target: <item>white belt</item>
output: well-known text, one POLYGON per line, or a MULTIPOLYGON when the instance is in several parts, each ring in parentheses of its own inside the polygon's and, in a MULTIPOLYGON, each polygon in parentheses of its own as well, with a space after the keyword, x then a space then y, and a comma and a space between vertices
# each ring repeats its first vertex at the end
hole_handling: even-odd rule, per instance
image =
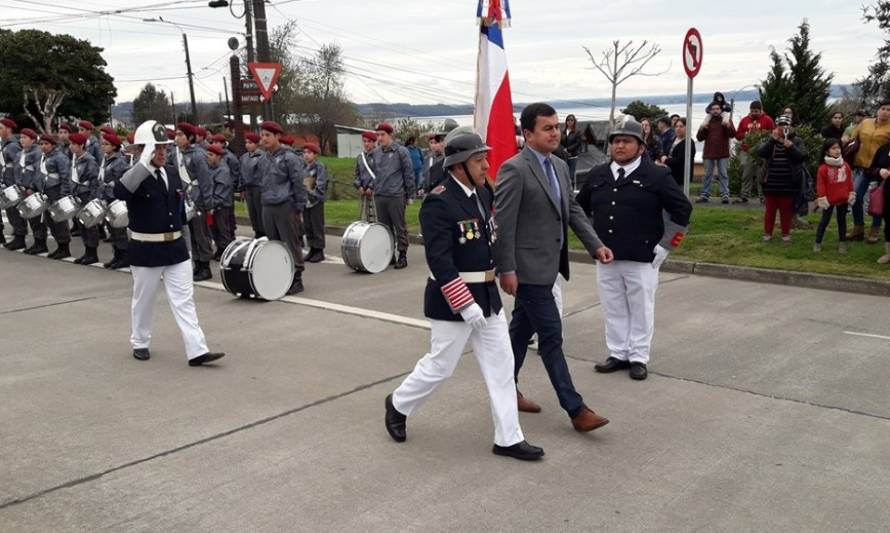
MULTIPOLYGON (((482 283, 494 281, 496 276, 494 270, 488 270, 486 271, 459 272, 459 277, 463 279, 467 283, 482 283)), ((435 280, 435 278, 431 272, 430 278, 435 280)))
POLYGON ((182 235, 181 231, 177 231, 164 233, 142 233, 133 231, 129 231, 130 239, 139 241, 152 242, 169 242, 180 238, 182 235))

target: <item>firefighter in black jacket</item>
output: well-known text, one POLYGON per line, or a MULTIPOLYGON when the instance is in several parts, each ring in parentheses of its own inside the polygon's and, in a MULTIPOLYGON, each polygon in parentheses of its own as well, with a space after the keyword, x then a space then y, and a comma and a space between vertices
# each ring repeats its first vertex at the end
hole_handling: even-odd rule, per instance
POLYGON ((431 274, 425 289, 424 311, 431 323, 431 349, 417 364, 414 370, 386 400, 385 426, 392 438, 398 442, 406 440, 406 420, 454 370, 467 344, 471 343, 489 391, 495 428, 493 453, 525 460, 535 460, 543 456, 544 450, 526 443, 519 424, 515 385, 513 379, 513 358, 506 320, 496 284, 491 246, 497 235, 491 214, 492 197, 485 185, 488 148, 474 132, 452 138, 446 147, 444 164, 450 174, 445 181, 429 193, 420 210, 420 220, 425 243, 426 258, 431 274))
POLYGON ((114 197, 127 202, 130 240, 126 249, 134 282, 132 305, 132 329, 131 340, 134 358, 145 361, 150 358, 149 347, 156 294, 163 282, 172 311, 183 336, 189 365, 196 366, 221 358, 225 354, 208 351, 204 334, 198 322, 193 295, 192 268, 188 250, 182 235, 182 228, 185 222, 184 196, 188 193, 174 165, 165 167, 168 140, 163 124, 148 120, 137 128, 133 141, 141 151, 138 161, 114 185, 114 197))
POLYGON ((599 372, 611 372, 629 367, 631 379, 646 379, 651 342, 654 332, 654 309, 659 269, 670 251, 683 240, 693 207, 667 169, 641 156, 647 151, 640 124, 629 118, 624 125, 609 134, 612 161, 593 169, 577 197, 577 201, 592 220, 597 234, 614 255, 613 263, 596 265, 598 288, 605 319, 606 342, 610 353, 605 362, 594 367, 599 372))

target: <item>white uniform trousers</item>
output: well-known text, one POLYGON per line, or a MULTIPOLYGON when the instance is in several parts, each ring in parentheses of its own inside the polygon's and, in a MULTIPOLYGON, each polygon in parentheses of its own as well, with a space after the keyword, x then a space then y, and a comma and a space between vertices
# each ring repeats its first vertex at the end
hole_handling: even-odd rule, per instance
POLYGON ((622 361, 639 362, 648 365, 651 343, 654 332, 654 319, 655 297, 658 284, 658 269, 653 268, 652 264, 632 261, 615 261, 609 264, 597 263, 596 269, 599 294, 605 319, 605 334, 610 356, 622 361))
POLYGON ((132 305, 132 326, 131 343, 134 349, 149 348, 153 319, 153 313, 162 278, 171 310, 180 329, 186 349, 187 358, 191 359, 208 352, 205 336, 198 322, 193 295, 193 271, 191 261, 187 260, 177 264, 161 267, 148 267, 130 266, 134 282, 132 305))
POLYGON ((518 420, 517 397, 514 376, 514 361, 505 314, 502 309, 499 314, 487 317, 487 327, 477 331, 463 321, 431 320, 431 351, 418 361, 413 371, 394 392, 392 396, 393 405, 400 413, 409 416, 436 390, 441 383, 452 375, 468 342, 471 344, 489 392, 490 403, 495 429, 494 443, 500 446, 511 446, 525 440, 518 420))

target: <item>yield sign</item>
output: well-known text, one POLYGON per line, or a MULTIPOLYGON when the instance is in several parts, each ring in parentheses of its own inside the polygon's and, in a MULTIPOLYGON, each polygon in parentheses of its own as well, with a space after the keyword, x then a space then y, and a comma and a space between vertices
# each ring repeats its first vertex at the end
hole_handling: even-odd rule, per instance
POLYGON ((248 68, 257 84, 260 91, 267 101, 271 96, 274 88, 279 78, 282 68, 280 63, 248 63, 248 68))

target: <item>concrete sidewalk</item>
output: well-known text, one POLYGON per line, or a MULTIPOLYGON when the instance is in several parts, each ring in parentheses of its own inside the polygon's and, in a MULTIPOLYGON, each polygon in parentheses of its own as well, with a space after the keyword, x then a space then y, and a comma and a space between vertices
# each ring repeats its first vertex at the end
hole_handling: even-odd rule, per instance
POLYGON ((306 266, 306 293, 283 302, 240 301, 219 289, 218 277, 196 289, 199 316, 211 346, 229 353, 216 367, 189 368, 164 297, 159 298, 151 361, 137 362, 128 355, 130 276, 0 250, 0 262, 7 280, 0 303, 0 429, 0 531, 690 531, 883 531, 890 522, 890 453, 890 412, 885 385, 890 379, 890 334, 880 317, 887 299, 679 274, 662 274, 651 378, 636 383, 623 374, 597 375, 591 363, 604 357, 603 329, 593 265, 576 264, 566 292, 566 348, 575 383, 590 406, 613 422, 587 436, 575 433, 558 405, 541 364, 531 355, 521 375, 522 392, 543 405, 543 413, 521 417, 527 439, 547 450, 545 460, 533 465, 491 455, 492 424, 485 389, 472 355, 464 358, 455 375, 409 422, 407 443, 392 443, 382 426, 383 400, 429 346, 420 301, 427 272, 420 247, 411 247, 408 269, 370 276, 353 273, 336 261, 338 242, 329 238, 330 262, 306 266))

